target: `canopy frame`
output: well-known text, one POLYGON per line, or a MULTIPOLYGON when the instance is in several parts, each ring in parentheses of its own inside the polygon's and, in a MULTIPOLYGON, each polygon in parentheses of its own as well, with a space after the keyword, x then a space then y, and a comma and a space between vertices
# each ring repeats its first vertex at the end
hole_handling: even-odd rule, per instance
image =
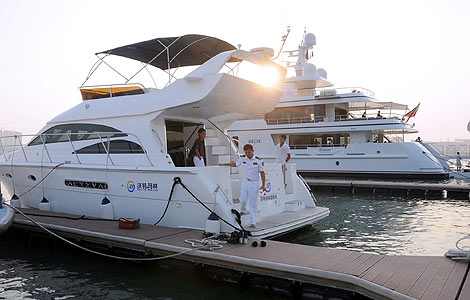
MULTIPOLYGON (((172 79, 176 79, 175 74, 181 66, 181 63, 177 61, 178 65, 172 67, 172 63, 188 49, 195 44, 208 40, 212 40, 219 48, 215 49, 211 54, 216 55, 224 51, 237 49, 234 46, 226 42, 212 37, 200 35, 184 35, 179 37, 167 38, 157 38, 157 39, 130 45, 124 46, 101 52, 95 54, 98 59, 93 65, 84 81, 80 87, 82 88, 102 63, 106 65, 124 79, 126 84, 127 84, 144 69, 149 73, 156 87, 157 86, 155 81, 148 68, 149 65, 153 65, 168 74, 168 80, 165 87, 172 83, 172 79), (128 78, 121 73, 104 59, 112 54, 125 57, 140 61, 144 65, 138 71, 128 78), (148 61, 144 61, 132 55, 117 52, 126 49, 138 49, 137 45, 152 45, 155 41, 163 48, 148 61), (171 58, 170 49, 185 37, 192 40, 186 44, 182 44, 183 47, 171 58), (161 68, 164 66, 158 63, 152 64, 166 52, 166 68, 161 68), (172 40, 169 44, 165 44, 163 40, 172 40), (171 68, 176 69, 172 72, 171 68)), ((185 66, 198 65, 204 63, 200 60, 190 61, 186 61, 185 66)), ((199 54, 206 56, 208 60, 212 57, 201 51, 199 54)), ((149 49, 145 49, 147 53, 149 49)))

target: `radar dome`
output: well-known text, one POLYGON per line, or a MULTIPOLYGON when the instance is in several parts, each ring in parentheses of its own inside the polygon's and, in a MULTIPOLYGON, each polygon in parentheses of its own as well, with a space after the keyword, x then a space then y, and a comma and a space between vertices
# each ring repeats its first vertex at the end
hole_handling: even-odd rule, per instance
POLYGON ((317 74, 317 70, 315 65, 310 63, 308 63, 303 66, 302 71, 303 76, 309 76, 307 77, 316 76, 317 74))
POLYGON ((250 52, 257 55, 262 56, 262 57, 270 59, 271 58, 274 56, 274 49, 266 47, 257 47, 259 48, 254 48, 249 51, 250 52))
POLYGON ((323 78, 327 79, 327 71, 325 69, 321 68, 320 67, 317 71, 317 75, 323 78))
POLYGON ((304 38, 304 45, 310 48, 311 47, 315 45, 316 45, 316 38, 314 34, 312 33, 307 33, 304 38))

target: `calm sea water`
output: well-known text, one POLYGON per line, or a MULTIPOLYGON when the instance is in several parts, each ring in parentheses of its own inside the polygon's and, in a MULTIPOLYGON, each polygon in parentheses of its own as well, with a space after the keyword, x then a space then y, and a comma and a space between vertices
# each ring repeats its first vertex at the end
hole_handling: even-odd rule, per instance
MULTIPOLYGON (((0 237, 0 299, 191 299, 240 299, 283 299, 279 296, 243 289, 222 283, 216 283, 201 276, 190 266, 182 266, 175 262, 137 264, 105 260, 79 252, 47 245, 39 247, 15 238, 6 240, 0 237)), ((316 192, 319 207, 324 205, 330 209, 330 216, 305 229, 277 238, 283 241, 302 244, 380 254, 427 255, 442 255, 450 248, 454 248, 456 240, 470 232, 470 200, 430 199, 382 196, 321 193, 316 192)), ((470 180, 456 182, 460 184, 470 184, 470 180)))
POLYGON ((449 248, 455 248, 455 242, 466 234, 470 234, 470 200, 436 199, 414 199, 403 197, 357 195, 353 196, 348 194, 334 195, 316 192, 316 196, 319 206, 327 206, 330 210, 330 216, 317 222, 314 226, 277 238, 282 241, 302 244, 380 254, 423 255, 443 255, 449 248))
POLYGON ((223 283, 215 282, 204 277, 191 264, 174 261, 146 263, 121 262, 112 260, 108 260, 82 253, 69 248, 36 246, 20 241, 9 241, 9 246, 1 242, 0 249, 0 299, 52 299, 56 300, 73 299, 159 299, 167 300, 174 299, 241 299, 286 299, 276 295, 271 295, 252 290, 245 290, 223 283))

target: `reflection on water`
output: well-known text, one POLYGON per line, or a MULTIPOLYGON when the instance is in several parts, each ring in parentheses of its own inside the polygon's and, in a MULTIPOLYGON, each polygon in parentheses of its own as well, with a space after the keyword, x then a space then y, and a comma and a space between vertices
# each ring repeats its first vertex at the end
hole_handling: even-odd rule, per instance
POLYGON ((278 240, 309 245, 381 254, 424 255, 442 255, 450 248, 455 248, 455 242, 464 235, 470 233, 470 200, 437 200, 411 199, 403 197, 357 195, 353 196, 348 194, 334 195, 316 192, 316 196, 319 206, 327 206, 330 210, 330 216, 303 230, 277 238, 278 240))
POLYGON ((39 247, 28 242, 14 241, 10 239, 7 244, 0 240, 0 299, 53 299, 57 300, 70 299, 186 299, 241 299, 286 299, 277 295, 271 295, 251 290, 243 290, 234 286, 205 279, 192 264, 173 261, 154 263, 132 263, 109 260, 87 255, 69 248, 58 247, 54 245, 39 247))

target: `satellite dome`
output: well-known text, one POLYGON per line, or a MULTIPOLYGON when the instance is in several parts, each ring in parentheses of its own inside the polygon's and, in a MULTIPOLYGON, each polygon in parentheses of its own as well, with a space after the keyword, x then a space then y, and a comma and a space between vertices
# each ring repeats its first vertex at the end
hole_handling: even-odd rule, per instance
POLYGON ((274 55, 274 49, 266 47, 257 47, 259 48, 254 48, 249 51, 250 52, 257 55, 261 56, 265 58, 271 59, 274 55))
POLYGON ((316 45, 316 38, 314 34, 312 33, 307 33, 304 38, 304 45, 308 47, 309 48, 315 45, 316 45))
POLYGON ((308 63, 303 66, 302 71, 303 76, 309 76, 307 77, 316 76, 317 74, 317 70, 315 65, 310 63, 308 63))
POLYGON ((317 75, 323 78, 327 79, 327 71, 325 69, 321 68, 317 69, 317 75))

